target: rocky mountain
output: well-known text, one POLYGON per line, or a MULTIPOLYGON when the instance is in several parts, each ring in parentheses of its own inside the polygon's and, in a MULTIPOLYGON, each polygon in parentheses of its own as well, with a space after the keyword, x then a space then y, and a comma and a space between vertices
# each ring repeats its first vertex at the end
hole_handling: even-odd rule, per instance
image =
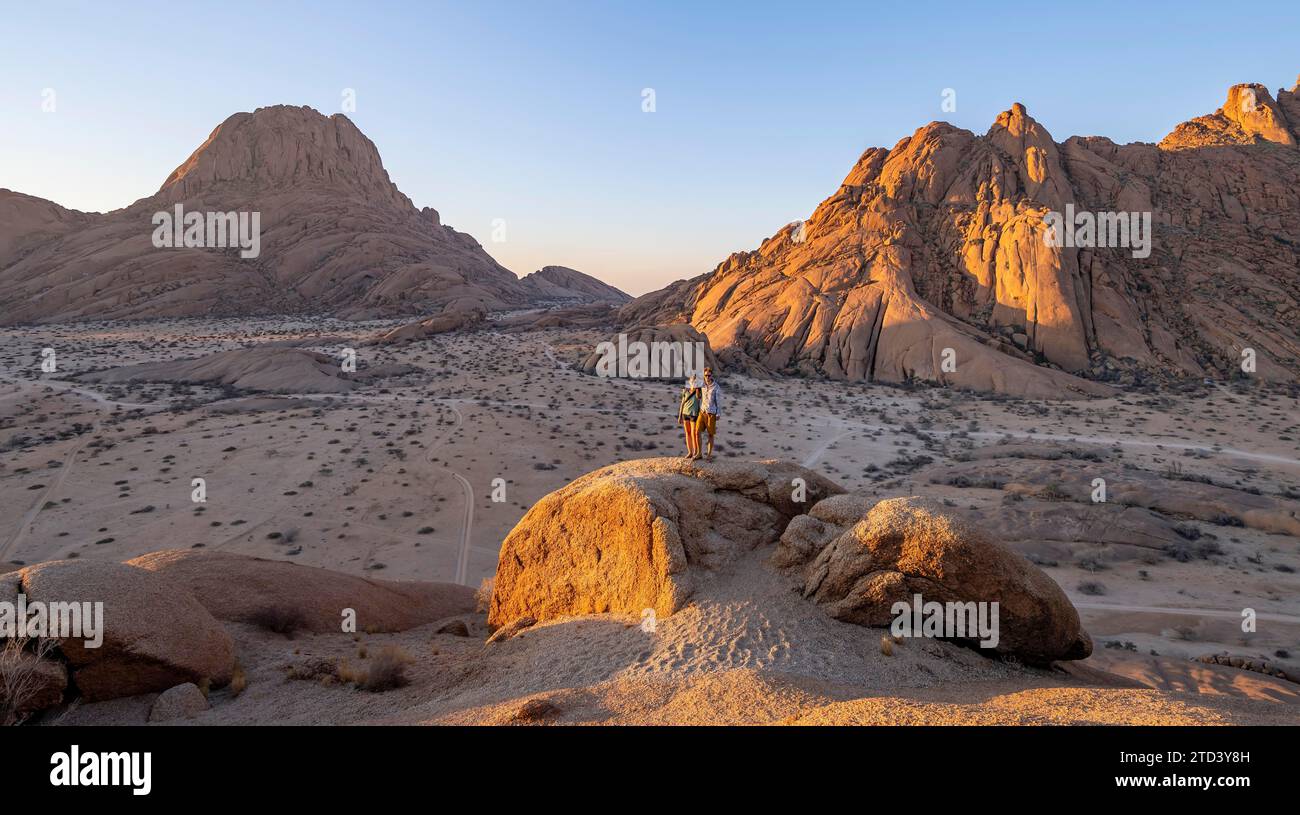
MULTIPOLYGON (((435 209, 418 209, 390 180, 374 144, 343 114, 325 116, 308 107, 275 106, 230 116, 165 180, 158 192, 125 208, 101 215, 75 212, 44 200, 0 189, 0 323, 216 315, 230 316, 309 311, 354 318, 516 308, 531 305, 538 293, 490 257, 473 238, 442 224, 435 209), (246 222, 215 223, 210 213, 240 213, 246 222), (251 237, 257 225, 257 247, 238 243, 239 226, 251 237), (191 216, 204 219, 192 233, 185 231, 191 216)), ((565 286, 574 290, 609 288, 580 273, 565 269, 565 286)))
POLYGON ((521 283, 536 301, 574 301, 592 303, 606 303, 619 305, 629 302, 632 298, 620 290, 581 272, 562 266, 547 266, 522 278, 521 283))
POLYGON ((1300 363, 1300 85, 1273 98, 1262 85, 1234 85, 1220 110, 1181 125, 1158 144, 1118 144, 1101 137, 1073 137, 1060 144, 1018 103, 1000 115, 983 137, 942 122, 929 123, 891 148, 867 149, 839 187, 807 220, 785 226, 754 251, 734 253, 709 273, 644 296, 622 309, 624 324, 690 322, 721 356, 740 355, 771 370, 849 380, 928 380, 985 390, 1044 396, 1098 391, 1101 382, 1129 383, 1155 375, 1222 378, 1241 374, 1244 349, 1253 349, 1257 377, 1295 382, 1300 363))

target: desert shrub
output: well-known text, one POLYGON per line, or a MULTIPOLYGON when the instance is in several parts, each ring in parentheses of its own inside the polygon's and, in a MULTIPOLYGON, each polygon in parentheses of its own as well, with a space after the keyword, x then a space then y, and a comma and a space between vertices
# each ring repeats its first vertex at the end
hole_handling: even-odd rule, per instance
POLYGON ((402 687, 410 683, 405 671, 413 659, 406 651, 397 646, 389 645, 382 648, 369 659, 363 673, 354 680, 359 688, 371 692, 381 692, 402 687))
POLYGON ((1051 501, 1056 500, 1066 500, 1070 497, 1058 482, 1053 482, 1048 484, 1040 490, 1039 495, 1040 498, 1051 501))
POLYGON ((1091 581, 1086 581, 1077 585, 1077 590, 1084 595, 1093 596, 1101 596, 1107 593, 1105 586, 1099 582, 1091 581))
POLYGON ((306 626, 307 622, 305 615, 297 607, 281 606, 265 606, 254 612, 249 619, 249 622, 265 630, 280 634, 292 639, 295 633, 306 626))
POLYGON ((483 579, 475 592, 475 607, 477 612, 481 613, 485 613, 489 610, 494 589, 494 577, 489 577, 483 579))
POLYGON ((1041 567, 1055 567, 1059 566, 1059 562, 1036 552, 1029 552, 1024 556, 1032 563, 1041 567))
POLYGON ((1198 527, 1189 523, 1180 523, 1175 526, 1174 530, 1178 535, 1186 540, 1194 541, 1200 538, 1202 534, 1198 527))
POLYGON ((321 658, 316 658, 287 667, 286 677, 291 680, 318 681, 328 684, 341 680, 340 671, 340 665, 332 661, 321 658))
POLYGON ((1196 554, 1202 559, 1207 559, 1213 556, 1224 554, 1224 550, 1217 540, 1208 539, 1199 541, 1195 547, 1196 554))
POLYGON ((59 643, 53 639, 39 639, 32 641, 14 638, 6 640, 0 648, 0 727, 20 724, 27 714, 25 709, 45 686, 45 682, 39 670, 41 661, 49 659, 59 643))
POLYGON ((1096 555, 1086 555, 1079 558, 1076 563, 1078 568, 1091 572, 1103 571, 1109 567, 1096 555))

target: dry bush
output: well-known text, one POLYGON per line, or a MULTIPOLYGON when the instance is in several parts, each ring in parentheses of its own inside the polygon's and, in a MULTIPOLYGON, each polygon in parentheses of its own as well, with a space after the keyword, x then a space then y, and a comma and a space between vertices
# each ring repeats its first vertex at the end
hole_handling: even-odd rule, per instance
POLYGON ((0 726, 9 726, 21 723, 28 713, 26 709, 33 699, 45 686, 45 681, 38 669, 42 660, 48 659, 59 643, 54 639, 37 639, 29 649, 29 639, 7 639, 0 648, 0 726))
POLYGON ((298 666, 291 670, 289 679, 317 679, 326 684, 337 682, 352 685, 359 689, 377 693, 405 686, 410 683, 406 673, 407 667, 415 660, 407 651, 395 645, 388 645, 381 648, 369 659, 362 650, 357 664, 343 658, 334 663, 318 660, 308 665, 298 666))
POLYGON ((407 666, 413 662, 412 656, 400 647, 390 645, 382 648, 370 659, 364 676, 358 684, 361 689, 373 692, 380 692, 405 686, 410 682, 406 674, 407 666))
POLYGON ((281 606, 268 606, 259 609, 250 616, 249 622, 265 630, 280 634, 292 639, 297 630, 306 627, 307 621, 304 614, 297 608, 281 606))
POLYGON ((494 577, 483 578, 483 580, 475 593, 476 612, 485 613, 489 610, 494 589, 494 577))
POLYGON ((288 667, 286 677, 291 680, 318 681, 324 684, 332 684, 337 681, 346 681, 340 673, 344 666, 323 658, 316 658, 288 667))

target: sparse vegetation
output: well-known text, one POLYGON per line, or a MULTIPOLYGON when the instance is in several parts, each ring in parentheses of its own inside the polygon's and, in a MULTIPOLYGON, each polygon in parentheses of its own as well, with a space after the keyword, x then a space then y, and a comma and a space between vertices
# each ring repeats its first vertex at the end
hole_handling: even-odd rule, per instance
POLYGON ((287 606, 267 606, 257 610, 249 619, 250 623, 268 631, 286 636, 291 639, 297 631, 306 627, 307 623, 305 615, 298 608, 287 606))
POLYGON ((28 714, 28 707, 47 686, 47 678, 42 669, 44 663, 49 661, 57 647, 57 639, 40 639, 32 640, 13 638, 5 641, 0 647, 0 726, 9 726, 21 723, 28 714))
POLYGON ((486 613, 490 608, 494 585, 494 577, 488 577, 483 579, 475 592, 475 603, 476 611, 480 613, 486 613))

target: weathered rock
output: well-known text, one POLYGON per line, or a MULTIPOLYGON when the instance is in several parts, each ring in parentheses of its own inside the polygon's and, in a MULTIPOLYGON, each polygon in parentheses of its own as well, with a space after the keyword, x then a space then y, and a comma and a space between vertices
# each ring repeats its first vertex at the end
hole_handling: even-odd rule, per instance
MULTIPOLYGON (((1191 474, 1173 473, 1170 478, 1160 473, 1128 467, 1107 466, 1105 472, 1108 503, 1149 509, 1169 516, 1187 516, 1213 523, 1245 526, 1263 531, 1300 537, 1300 501, 1204 483, 1191 474)), ((972 485, 989 485, 1029 497, 1052 494, 1064 500, 1091 503, 1092 481, 1100 471, 1095 467, 1080 467, 1077 462, 1011 458, 968 462, 931 468, 925 472, 931 483, 954 484, 963 480, 972 485)))
POLYGON ((632 327, 608 337, 603 348, 598 345, 578 367, 585 373, 603 376, 627 376, 652 379, 679 379, 701 371, 704 366, 722 370, 705 337, 690 326, 681 323, 670 325, 632 327), (644 347, 643 361, 639 361, 635 343, 644 347), (647 366, 638 374, 637 365, 647 366), (620 370, 624 365, 628 370, 620 370))
POLYGON ((436 634, 446 634, 459 637, 468 637, 470 633, 467 624, 462 620, 457 619, 449 622, 438 628, 436 634))
POLYGON ((79 638, 64 638, 59 645, 72 671, 72 680, 84 699, 94 701, 164 690, 180 683, 208 681, 215 686, 225 685, 231 678, 234 662, 232 640, 217 621, 182 584, 167 577, 124 564, 83 560, 50 561, 22 569, 23 590, 31 602, 103 602, 103 645, 89 649, 79 638))
POLYGON ((472 588, 445 583, 375 580, 297 564, 230 553, 188 549, 174 549, 151 553, 128 561, 129 565, 167 576, 187 588, 200 603, 220 619, 258 625, 269 612, 293 615, 302 629, 314 632, 341 632, 344 608, 355 610, 357 630, 377 632, 401 631, 459 614, 474 612, 474 597, 472 588))
POLYGON ((468 309, 444 309, 439 313, 423 319, 411 322, 390 330, 378 338, 377 342, 384 344, 399 344, 421 340, 447 332, 462 330, 476 326, 482 323, 486 315, 480 307, 468 309))
POLYGON ((0 575, 0 603, 16 604, 21 590, 21 576, 19 571, 14 571, 0 575))
POLYGON ((527 629, 537 624, 537 619, 531 616, 525 616, 514 619, 509 623, 496 629, 486 640, 486 644, 493 644, 511 639, 527 629))
POLYGON ((549 700, 542 698, 535 698, 526 701, 514 712, 513 720, 523 722, 538 722, 552 719, 560 715, 562 711, 558 706, 549 700))
POLYGON ((517 333, 552 328, 608 329, 614 327, 618 319, 619 309, 608 303, 601 302, 593 304, 565 305, 543 309, 514 312, 502 316, 493 322, 493 329, 506 333, 517 333))
POLYGON ((338 361, 323 354, 299 349, 267 346, 246 348, 220 352, 197 358, 130 365, 80 375, 79 380, 115 384, 134 382, 169 382, 233 387, 244 390, 278 393, 346 393, 358 387, 353 378, 343 373, 338 361))
POLYGON ((199 688, 194 683, 185 683, 166 690, 155 700, 149 714, 149 723, 164 722, 182 719, 191 719, 209 708, 208 701, 199 688))
POLYGON ((1291 682, 1300 683, 1300 671, 1292 666, 1284 666, 1266 659, 1253 659, 1223 652, 1219 653, 1202 655, 1196 659, 1202 663, 1223 665, 1273 676, 1291 682))
POLYGON ((1018 103, 1000 115, 984 137, 936 121, 889 149, 869 148, 836 191, 805 220, 783 227, 754 251, 734 253, 707 274, 641 297, 623 308, 625 324, 687 322, 706 335, 720 359, 733 352, 751 357, 768 370, 856 381, 902 382, 915 379, 1032 397, 1066 397, 1108 392, 1105 385, 1078 377, 1116 378, 1115 371, 1201 378, 1239 374, 1242 348, 1256 349, 1259 378, 1295 381, 1300 370, 1300 273, 1293 247, 1300 241, 1300 104, 1294 91, 1281 91, 1275 103, 1264 86, 1235 86, 1221 111, 1183 125, 1159 144, 1118 145, 1100 137, 1076 137, 1059 144, 1018 103), (1148 257, 1139 246, 1052 246, 1046 240, 1045 217, 1071 206, 1076 213, 1150 213, 1153 230, 1148 257))
MULTIPOLYGON (((521 308, 555 292, 544 286, 524 283, 490 257, 474 238, 443 224, 435 209, 417 209, 390 179, 375 145, 343 114, 324 115, 308 107, 278 105, 230 115, 163 183, 156 193, 119 210, 102 214, 75 212, 41 199, 0 189, 0 323, 314 312, 353 318, 521 308), (241 258, 236 235, 217 247, 159 248, 154 246, 155 213, 174 215, 178 205, 185 215, 221 212, 260 213, 258 256, 241 258)), ((572 270, 542 276, 579 298, 597 289, 607 298, 609 287, 572 270)))
POLYGON ((581 272, 562 266, 547 266, 522 278, 520 282, 534 300, 541 302, 553 302, 572 301, 621 305, 631 300, 630 296, 618 289, 581 272))
POLYGON ((1112 503, 1079 503, 1026 499, 1017 503, 982 509, 953 508, 952 512, 976 525, 997 540, 1006 543, 1021 541, 1048 541, 1088 543, 1114 547, 1135 547, 1139 549, 1164 550, 1185 540, 1173 522, 1149 509, 1112 503))
POLYGON ((639 614, 648 607, 664 618, 683 606, 693 593, 697 581, 757 547, 775 542, 791 519, 821 499, 843 490, 818 474, 793 464, 775 461, 692 463, 679 459, 658 458, 624 462, 592 472, 539 500, 505 539, 501 549, 488 623, 495 628, 525 616, 545 619, 578 614, 618 612, 639 614), (792 479, 801 477, 806 485, 804 503, 795 503, 792 479))
POLYGON ((1062 590, 1042 571, 975 528, 925 499, 903 498, 878 502, 862 519, 832 540, 805 570, 804 593, 838 619, 863 625, 887 626, 896 618, 891 608, 895 602, 912 603, 914 595, 920 594, 925 602, 998 602, 999 640, 995 650, 1035 664, 1087 657, 1092 644, 1080 625, 1078 614, 1062 590))

